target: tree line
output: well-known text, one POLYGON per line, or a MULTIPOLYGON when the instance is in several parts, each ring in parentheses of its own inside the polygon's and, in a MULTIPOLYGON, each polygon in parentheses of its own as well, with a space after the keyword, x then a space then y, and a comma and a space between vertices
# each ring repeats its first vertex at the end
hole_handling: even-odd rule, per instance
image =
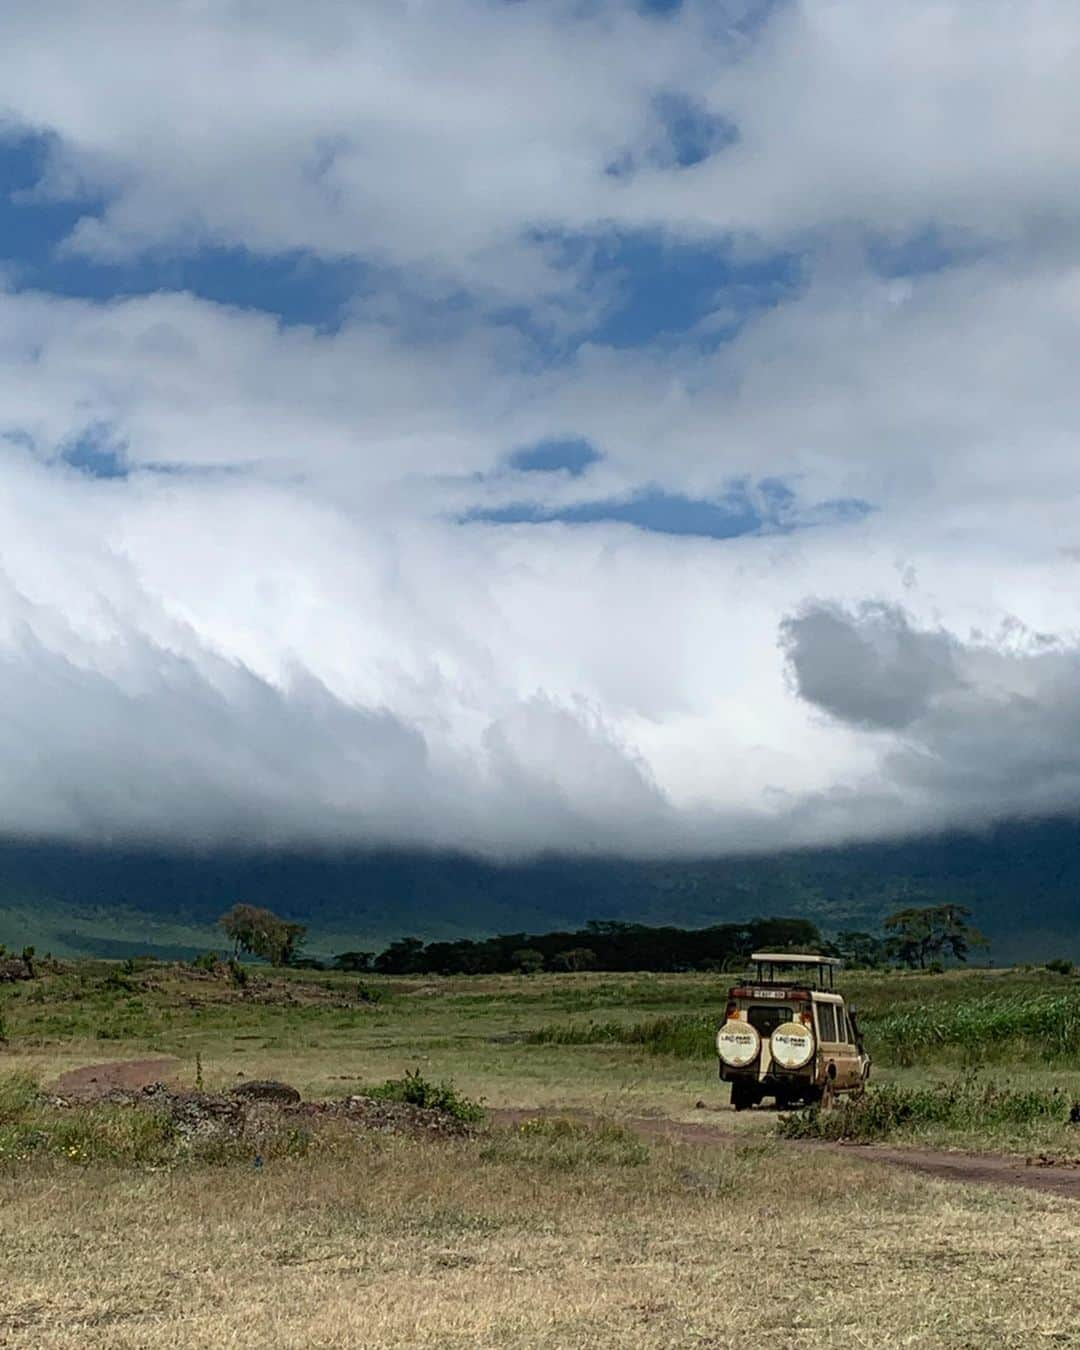
POLYGON ((489 974, 519 972, 600 970, 616 972, 645 971, 723 970, 761 946, 814 947, 821 941, 817 926, 805 919, 769 918, 692 930, 608 921, 590 921, 582 929, 535 934, 520 932, 476 940, 464 939, 426 943, 415 937, 402 937, 378 953, 358 951, 341 953, 334 959, 338 968, 387 974, 489 974))
MULTIPOLYGON (((772 917, 694 929, 593 919, 581 929, 534 934, 519 932, 486 938, 427 942, 415 936, 401 937, 381 951, 352 950, 340 953, 332 960, 335 969, 393 975, 535 973, 542 971, 724 971, 744 964, 754 950, 803 950, 841 957, 849 967, 871 968, 894 964, 927 970, 946 959, 966 961, 972 948, 986 945, 986 939, 970 924, 971 912, 963 906, 947 904, 900 909, 885 920, 881 934, 847 930, 826 941, 813 921, 801 918, 772 917)), ((306 926, 282 919, 267 909, 239 903, 222 916, 219 924, 233 942, 234 954, 255 956, 276 965, 302 965, 324 969, 324 963, 301 955, 306 926)))

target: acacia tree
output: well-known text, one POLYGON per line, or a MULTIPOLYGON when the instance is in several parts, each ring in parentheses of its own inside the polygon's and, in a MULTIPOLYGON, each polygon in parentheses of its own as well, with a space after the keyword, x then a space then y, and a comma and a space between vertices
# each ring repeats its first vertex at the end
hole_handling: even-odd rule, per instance
POLYGON ((589 948, 577 947, 558 952, 552 959, 552 966, 556 969, 570 972, 590 970, 595 967, 597 958, 594 952, 589 948))
POLYGON ((258 956, 275 965, 287 965, 296 958, 307 931, 305 926, 287 921, 267 909, 245 904, 236 904, 218 922, 234 943, 234 955, 242 953, 258 956))
POLYGON ((871 933, 852 930, 844 930, 839 932, 834 943, 829 944, 830 949, 829 953, 839 956, 849 967, 874 969, 884 964, 887 954, 887 944, 883 939, 871 933))
POLYGON ((969 923, 972 913, 966 906, 948 903, 940 905, 923 907, 908 907, 892 914, 884 921, 889 954, 896 960, 912 968, 925 969, 930 961, 948 955, 959 961, 967 961, 971 947, 988 947, 987 938, 969 923))

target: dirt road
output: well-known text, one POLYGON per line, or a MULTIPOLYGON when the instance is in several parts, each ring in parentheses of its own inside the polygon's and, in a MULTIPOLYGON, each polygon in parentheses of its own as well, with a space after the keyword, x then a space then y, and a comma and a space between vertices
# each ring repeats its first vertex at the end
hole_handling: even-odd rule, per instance
MULTIPOLYGON (((784 1147, 840 1152, 876 1164, 898 1167, 948 1181, 972 1184, 1019 1186, 1080 1201, 1080 1166, 1020 1159, 1003 1155, 875 1145, 782 1141, 784 1147)), ((180 1060, 160 1058, 103 1063, 65 1073, 53 1086, 61 1095, 92 1100, 116 1088, 137 1089, 158 1081, 168 1082, 180 1066, 180 1060)), ((749 1138, 726 1130, 720 1125, 639 1116, 623 1122, 644 1137, 666 1138, 701 1146, 730 1147, 749 1138)), ((511 1126, 545 1115, 593 1119, 585 1112, 500 1109, 488 1113, 494 1125, 511 1126)))
MULTIPOLYGON (((838 1152, 873 1163, 897 1167, 954 1182, 1024 1187, 1080 1201, 1080 1167, 1061 1163, 1049 1163, 995 1154, 875 1145, 783 1140, 783 1147, 838 1152)), ((727 1131, 720 1125, 640 1117, 621 1121, 644 1137, 667 1138, 700 1146, 730 1146, 749 1142, 754 1136, 727 1131)), ((490 1115, 494 1123, 511 1126, 542 1115, 569 1115, 588 1120, 588 1113, 505 1109, 492 1111, 490 1115)))

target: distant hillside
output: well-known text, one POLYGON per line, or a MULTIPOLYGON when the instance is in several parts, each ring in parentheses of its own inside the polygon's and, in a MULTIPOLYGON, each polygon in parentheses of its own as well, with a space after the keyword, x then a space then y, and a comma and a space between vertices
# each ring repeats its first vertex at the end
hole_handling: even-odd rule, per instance
POLYGON ((309 949, 320 952, 378 945, 407 933, 430 939, 576 926, 592 918, 698 926, 774 914, 812 917, 825 931, 872 926, 899 904, 951 899, 970 905, 994 943, 993 956, 1000 961, 1064 955, 1080 960, 1080 823, 1056 821, 1000 827, 983 834, 956 834, 888 844, 716 860, 639 862, 553 858, 502 866, 460 856, 386 853, 340 856, 218 854, 206 856, 16 844, 0 845, 0 941, 66 953, 185 955, 222 941, 212 928, 217 916, 238 900, 261 904, 310 925, 309 949))

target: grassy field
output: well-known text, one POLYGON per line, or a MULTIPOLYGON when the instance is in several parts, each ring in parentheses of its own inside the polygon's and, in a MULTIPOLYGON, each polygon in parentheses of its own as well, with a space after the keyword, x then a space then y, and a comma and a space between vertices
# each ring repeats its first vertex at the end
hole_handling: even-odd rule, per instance
MULTIPOLYGON (((777 1138, 774 1112, 730 1113, 703 1035, 723 1011, 727 979, 714 976, 550 976, 397 980, 303 972, 257 972, 246 986, 177 966, 85 962, 0 990, 7 1040, 0 1048, 0 1070, 47 1082, 63 1071, 102 1060, 175 1055, 181 1080, 220 1089, 254 1077, 283 1077, 309 1097, 347 1095, 415 1068, 495 1107, 544 1107, 555 1119, 483 1128, 470 1138, 433 1140, 331 1129, 268 1153, 260 1168, 242 1151, 227 1160, 169 1153, 155 1137, 132 1137, 127 1116, 92 1126, 64 1118, 65 1141, 4 1157, 4 1111, 14 1132, 26 1108, 0 1098, 0 1344, 18 1346, 403 1346, 436 1347, 737 1346, 764 1335, 774 1347, 1080 1345, 1080 1235, 1074 1203, 1029 1192, 946 1185, 832 1152, 796 1151, 777 1138), (628 1126, 642 1115, 705 1123, 738 1135, 727 1147, 640 1136, 628 1126)), ((854 975, 846 981, 889 1091, 923 1091, 940 1079, 1042 1098, 1057 1091, 1063 1110, 994 1120, 969 1093, 954 1116, 899 1122, 892 1139, 1077 1155, 1080 1148, 1066 1105, 1080 1094, 1080 1074, 1045 1010, 1049 999, 1069 1011, 1080 982, 1039 971, 976 971, 944 976, 854 975), (898 1052, 893 1030, 901 1017, 922 1028, 918 1056, 898 1052), (981 1050, 973 1024, 989 1029, 981 1050)))

